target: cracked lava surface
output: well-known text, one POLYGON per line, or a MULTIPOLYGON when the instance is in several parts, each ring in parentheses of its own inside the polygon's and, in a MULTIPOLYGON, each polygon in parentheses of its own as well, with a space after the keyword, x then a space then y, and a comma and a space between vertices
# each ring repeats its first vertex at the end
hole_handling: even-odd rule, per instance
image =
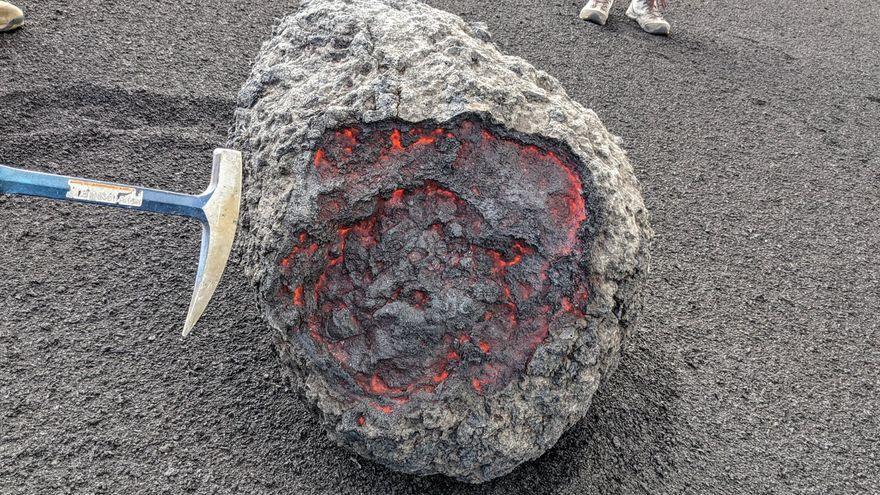
MULTIPOLYGON (((588 239, 586 194, 573 157, 550 142, 514 135, 472 116, 440 125, 388 122, 328 131, 312 158, 313 174, 321 186, 317 197, 319 226, 305 226, 292 233, 290 252, 279 261, 278 302, 289 316, 292 331, 338 393, 382 414, 391 414, 415 400, 431 400, 451 389, 486 395, 507 385, 523 372, 553 325, 570 326, 575 318, 582 317, 589 295, 587 279, 578 256, 588 239)), ((367 419, 359 415, 356 423, 362 427, 367 419)))

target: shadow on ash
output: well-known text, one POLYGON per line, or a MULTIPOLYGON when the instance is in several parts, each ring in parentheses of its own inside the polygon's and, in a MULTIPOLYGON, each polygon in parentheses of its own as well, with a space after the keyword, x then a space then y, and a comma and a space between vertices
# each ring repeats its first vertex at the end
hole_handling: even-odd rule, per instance
POLYGON ((637 181, 624 153, 593 112, 572 101, 555 79, 518 58, 500 54, 484 27, 412 0, 305 0, 296 14, 284 19, 263 48, 239 97, 233 140, 245 153, 247 177, 243 223, 246 267, 293 389, 314 409, 336 442, 395 470, 422 475, 439 473, 476 484, 505 474, 550 449, 566 430, 584 417, 595 391, 616 367, 622 342, 633 331, 648 267, 651 232, 637 181))

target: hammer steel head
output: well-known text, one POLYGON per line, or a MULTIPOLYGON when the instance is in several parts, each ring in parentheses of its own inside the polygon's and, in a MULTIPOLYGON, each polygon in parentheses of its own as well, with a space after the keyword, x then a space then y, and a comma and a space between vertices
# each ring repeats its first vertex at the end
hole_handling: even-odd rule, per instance
POLYGON ((240 152, 228 149, 215 149, 213 157, 212 179, 208 188, 200 197, 207 200, 202 208, 205 218, 202 222, 203 230, 200 256, 194 291, 182 335, 187 336, 201 317, 211 299, 222 276, 228 261, 237 229, 242 187, 242 156, 240 152))

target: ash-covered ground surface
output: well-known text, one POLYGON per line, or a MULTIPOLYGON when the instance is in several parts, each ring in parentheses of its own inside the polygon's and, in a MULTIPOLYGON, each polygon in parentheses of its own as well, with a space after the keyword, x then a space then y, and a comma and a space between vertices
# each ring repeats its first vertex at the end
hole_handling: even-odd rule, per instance
MULTIPOLYGON (((641 332, 631 341, 610 384, 598 392, 586 420, 565 435, 555 449, 498 480, 481 486, 395 474, 335 446, 284 386, 269 337, 238 266, 233 264, 202 326, 185 342, 178 337, 194 276, 199 227, 185 220, 18 198, 0 201, 0 493, 744 493, 870 493, 878 491, 878 308, 880 304, 880 181, 877 137, 880 133, 880 34, 876 27, 880 4, 841 9, 792 0, 739 7, 718 2, 674 1, 672 39, 646 36, 617 9, 604 30, 577 20, 578 2, 539 4, 517 1, 435 0, 430 4, 489 25, 500 48, 558 77, 573 98, 596 111, 611 131, 622 136, 643 187, 656 236, 641 332)), ((30 2, 31 25, 20 33, 0 35, 0 161, 32 168, 197 192, 209 177, 210 149, 225 142, 237 92, 274 20, 294 8, 291 2, 30 2)))

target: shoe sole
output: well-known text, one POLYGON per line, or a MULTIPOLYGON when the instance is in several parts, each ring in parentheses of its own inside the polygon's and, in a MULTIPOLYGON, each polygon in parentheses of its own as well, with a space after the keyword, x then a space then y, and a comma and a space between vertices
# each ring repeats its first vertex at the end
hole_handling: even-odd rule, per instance
POLYGON ((580 18, 600 25, 605 25, 607 21, 608 16, 602 13, 601 11, 584 8, 580 13, 580 18))
POLYGON ((632 5, 630 5, 626 12, 627 17, 637 22, 644 31, 650 34, 657 35, 669 35, 671 28, 668 23, 644 24, 638 22, 638 16, 632 11, 632 5))
POLYGON ((21 27, 24 23, 24 17, 17 17, 9 21, 6 25, 0 26, 0 33, 13 31, 21 27))

